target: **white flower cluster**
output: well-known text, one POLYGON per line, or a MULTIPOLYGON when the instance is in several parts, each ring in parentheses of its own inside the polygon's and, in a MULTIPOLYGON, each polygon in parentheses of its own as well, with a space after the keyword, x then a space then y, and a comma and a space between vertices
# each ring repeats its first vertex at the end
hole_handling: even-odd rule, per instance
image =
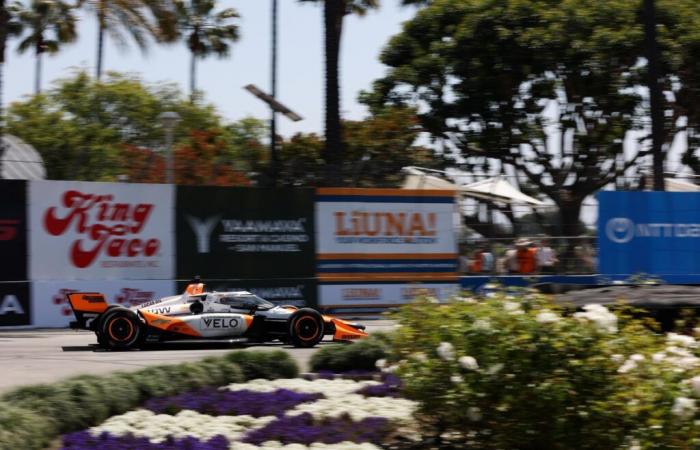
POLYGON ((169 436, 180 438, 191 436, 204 441, 208 440, 218 435, 223 435, 230 441, 238 440, 249 430, 262 427, 274 420, 274 416, 255 418, 248 416, 211 416, 188 410, 182 411, 175 415, 156 414, 149 410, 138 409, 109 419, 99 426, 89 429, 92 435, 97 436, 104 432, 117 436, 130 434, 137 437, 144 437, 155 443, 162 442, 169 436))
MULTIPOLYGON (((313 444, 309 446, 298 444, 285 445, 276 441, 264 442, 261 447, 240 442, 244 434, 255 429, 261 428, 277 418, 272 416, 257 418, 249 416, 210 416, 187 409, 174 415, 156 414, 149 410, 138 409, 121 415, 112 417, 99 426, 90 429, 90 433, 96 436, 104 432, 117 436, 132 435, 138 437, 144 437, 155 443, 163 442, 167 437, 182 438, 190 436, 202 441, 208 440, 218 435, 223 435, 231 444, 231 448, 246 450, 272 449, 291 450, 326 449, 331 450, 379 450, 375 445, 345 442, 331 445, 325 444, 313 444)), ((309 413, 315 418, 320 419, 347 415, 356 421, 369 417, 384 417, 397 426, 410 426, 413 422, 413 414, 417 407, 415 402, 406 399, 386 397, 365 397, 356 393, 362 388, 382 383, 370 380, 360 381, 340 379, 329 380, 321 379, 311 381, 300 379, 280 379, 276 380, 255 380, 245 383, 232 384, 223 389, 240 390, 244 389, 260 392, 271 392, 278 389, 287 389, 302 393, 322 393, 326 397, 315 402, 301 404, 285 414, 291 416, 309 413)))
POLYGON ((536 321, 539 323, 545 324, 554 323, 558 322, 560 320, 560 316, 548 310, 543 310, 543 311, 539 313, 536 317, 536 321))
POLYGON ((306 380, 298 378, 291 379, 278 379, 274 380, 260 379, 252 380, 246 383, 235 383, 229 385, 225 388, 233 391, 244 390, 248 390, 258 392, 272 392, 281 389, 285 389, 301 393, 318 393, 323 394, 327 397, 343 396, 357 391, 365 387, 382 384, 380 382, 372 380, 367 380, 359 381, 344 379, 326 379, 306 380))
POLYGON ((605 306, 597 304, 590 304, 583 307, 584 312, 578 312, 574 314, 574 318, 586 320, 591 322, 600 330, 607 333, 616 333, 618 329, 617 326, 617 316, 609 311, 605 306))
MULTIPOLYGON (((618 373, 626 373, 637 368, 639 363, 645 360, 644 355, 638 354, 633 354, 623 363, 618 370, 618 373)), ((615 357, 619 355, 613 355, 613 360, 615 360, 615 357)))
POLYGON ((356 422, 369 417, 383 417, 395 424, 406 424, 412 421, 413 414, 417 406, 415 402, 401 398, 381 397, 367 397, 357 394, 348 394, 341 397, 331 396, 312 403, 302 403, 286 413, 291 416, 309 413, 316 419, 333 418, 348 415, 356 422))
POLYGON ((652 356, 652 360, 657 363, 665 363, 673 367, 676 372, 684 372, 695 368, 700 367, 700 360, 691 349, 697 349, 698 343, 693 337, 673 333, 669 333, 666 340, 667 346, 664 350, 656 353, 652 356))
POLYGON ((455 356, 455 352, 454 348, 452 344, 448 342, 441 342, 437 349, 438 356, 442 359, 446 361, 454 360, 455 356))
POLYGON ((683 419, 688 419, 693 418, 695 414, 697 409, 695 399, 692 399, 684 397, 679 397, 675 399, 675 400, 671 410, 672 414, 673 414, 683 419))
POLYGON ((516 302, 510 301, 506 301, 503 303, 503 307, 506 312, 511 315, 519 315, 524 313, 524 312, 521 308, 521 304, 516 302))

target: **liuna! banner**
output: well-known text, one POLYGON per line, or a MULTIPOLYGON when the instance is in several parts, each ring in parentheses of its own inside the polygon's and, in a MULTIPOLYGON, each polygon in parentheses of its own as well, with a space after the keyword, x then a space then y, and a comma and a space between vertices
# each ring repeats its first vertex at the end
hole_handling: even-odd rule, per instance
POLYGON ((30 244, 30 272, 32 280, 63 279, 172 279, 174 274, 173 221, 173 186, 167 185, 78 182, 43 181, 32 181, 29 186, 30 244))
POLYGON ((433 190, 326 188, 317 190, 316 197, 317 251, 317 275, 320 281, 370 281, 435 281, 456 280, 457 258, 454 215, 455 203, 453 191, 433 190))

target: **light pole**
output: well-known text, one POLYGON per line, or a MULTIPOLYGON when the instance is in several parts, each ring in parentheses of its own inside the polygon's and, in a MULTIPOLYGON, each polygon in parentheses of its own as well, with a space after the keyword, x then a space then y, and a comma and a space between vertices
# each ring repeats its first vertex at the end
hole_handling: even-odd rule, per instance
MULTIPOLYGON (((271 95, 272 99, 276 99, 277 91, 277 27, 278 5, 277 0, 272 0, 272 26, 271 71, 271 95)), ((277 186, 278 162, 276 135, 276 110, 271 107, 270 134, 270 169, 273 188, 277 186)))
POLYGON ((173 140, 173 135, 174 129, 180 121, 180 117, 178 113, 171 111, 162 112, 158 117, 164 130, 166 147, 166 184, 174 184, 174 175, 173 152, 172 148, 173 140))

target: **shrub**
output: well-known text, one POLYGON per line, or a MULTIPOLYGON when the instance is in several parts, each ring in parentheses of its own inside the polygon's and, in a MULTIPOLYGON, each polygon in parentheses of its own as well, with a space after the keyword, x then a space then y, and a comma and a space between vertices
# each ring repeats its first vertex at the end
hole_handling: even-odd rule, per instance
POLYGON ((48 445, 53 434, 52 426, 37 413, 25 408, 8 403, 1 402, 0 407, 0 449, 5 450, 10 450, 28 448, 44 448, 48 445))
POLYGON ((402 308, 395 316, 399 323, 389 360, 404 383, 404 395, 419 402, 418 418, 425 438, 433 438, 443 447, 479 449, 546 449, 697 448, 700 436, 694 424, 697 414, 695 402, 700 394, 699 359, 696 354, 699 344, 687 336, 670 335, 666 337, 654 333, 643 323, 623 311, 616 315, 601 306, 588 306, 584 312, 564 316, 546 297, 530 294, 515 297, 498 294, 479 302, 468 299, 439 306, 423 300, 402 308))
POLYGON ((284 378, 294 378, 298 376, 299 372, 297 365, 291 357, 285 352, 277 350, 277 351, 254 352, 244 351, 234 352, 229 354, 224 357, 227 361, 237 364, 241 369, 246 380, 261 378, 269 379, 284 378))
POLYGON ((348 344, 343 344, 323 347, 312 356, 310 362, 311 369, 314 371, 325 371, 327 370, 335 372, 362 371, 372 371, 377 370, 376 365, 377 361, 386 357, 390 345, 388 335, 377 333, 366 339, 348 344))

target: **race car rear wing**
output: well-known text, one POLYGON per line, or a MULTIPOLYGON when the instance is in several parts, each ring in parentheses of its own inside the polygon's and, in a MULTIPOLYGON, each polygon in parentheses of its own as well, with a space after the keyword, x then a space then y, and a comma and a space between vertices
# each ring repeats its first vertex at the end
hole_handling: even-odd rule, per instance
POLYGON ((70 322, 70 327, 74 329, 92 329, 91 326, 94 320, 108 308, 108 304, 103 293, 83 293, 77 292, 66 294, 69 303, 77 320, 70 322))

